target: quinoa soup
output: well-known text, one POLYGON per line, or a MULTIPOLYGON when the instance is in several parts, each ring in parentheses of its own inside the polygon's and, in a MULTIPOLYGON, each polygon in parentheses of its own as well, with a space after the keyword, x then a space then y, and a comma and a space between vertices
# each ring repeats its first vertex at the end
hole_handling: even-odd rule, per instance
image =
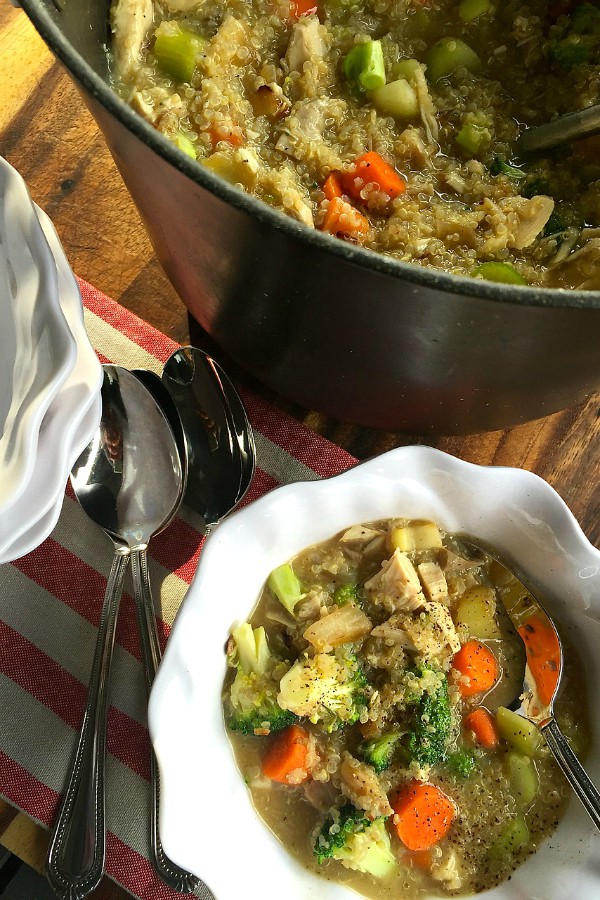
MULTIPOLYGON (((250 618, 233 629, 227 647, 228 672, 223 691, 224 716, 237 763, 259 815, 298 862, 324 878, 344 883, 367 897, 414 899, 428 894, 451 895, 482 892, 502 881, 555 830, 570 790, 538 731, 507 708, 520 692, 525 648, 504 608, 527 608, 527 593, 508 571, 487 556, 475 561, 461 556, 460 542, 431 523, 395 519, 355 525, 326 542, 311 547, 273 571, 250 618)), ((569 647, 555 715, 577 753, 586 752, 588 725, 581 668, 569 647)), ((525 618, 529 632, 533 617, 525 618)))
POLYGON ((322 0, 112 0, 114 84, 128 103, 190 156, 225 179, 305 224, 398 259, 463 275, 511 283, 600 290, 600 138, 592 138, 521 163, 514 159, 513 144, 521 129, 600 101, 600 9, 596 3, 570 0, 322 0))

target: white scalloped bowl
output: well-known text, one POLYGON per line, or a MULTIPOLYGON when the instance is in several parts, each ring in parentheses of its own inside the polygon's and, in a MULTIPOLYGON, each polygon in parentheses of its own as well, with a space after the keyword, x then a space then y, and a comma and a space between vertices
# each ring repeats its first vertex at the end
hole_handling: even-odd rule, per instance
MULTIPOLYGON (((229 517, 208 538, 192 585, 177 617, 150 699, 149 724, 161 774, 161 835, 165 850, 178 864, 202 877, 218 900, 238 900, 254 883, 260 900, 278 900, 284 891, 287 900, 350 900, 358 895, 346 888, 319 878, 298 865, 256 815, 233 757, 221 713, 221 691, 225 670, 224 646, 232 623, 248 617, 271 570, 304 548, 325 539, 353 523, 394 516, 433 519, 446 530, 472 533, 494 546, 533 583, 543 585, 548 608, 583 653, 590 703, 600 691, 600 552, 589 543, 563 501, 545 481, 523 470, 475 466, 425 446, 397 448, 331 479, 280 487, 229 517)), ((572 798, 556 833, 504 883, 484 895, 492 900, 598 900, 600 896, 600 836, 577 801, 572 798)), ((592 748, 585 765, 597 785, 600 781, 600 721, 593 715, 592 748)))
POLYGON ((0 512, 4 514, 17 503, 34 470, 41 426, 49 406, 75 365, 76 343, 60 305, 56 265, 23 180, 13 167, 0 157, 0 315, 2 323, 0 338, 0 512))

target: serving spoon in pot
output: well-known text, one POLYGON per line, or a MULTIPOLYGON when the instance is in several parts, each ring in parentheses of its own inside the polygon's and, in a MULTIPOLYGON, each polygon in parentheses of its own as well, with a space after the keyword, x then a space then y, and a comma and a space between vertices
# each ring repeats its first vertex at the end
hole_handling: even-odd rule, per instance
POLYGON ((72 468, 71 480, 77 499, 89 517, 103 529, 113 542, 115 551, 102 609, 82 727, 72 760, 69 777, 51 839, 47 864, 48 879, 58 897, 74 900, 87 896, 99 883, 104 870, 106 841, 104 772, 105 768, 108 683, 118 610, 125 571, 131 554, 147 546, 149 539, 169 522, 180 500, 182 473, 177 446, 170 427, 154 398, 134 375, 119 367, 107 365, 104 369, 101 422, 97 434, 72 468))
POLYGON ((550 122, 542 125, 526 129, 517 139, 515 143, 515 150, 518 155, 525 155, 537 153, 570 143, 578 139, 595 135, 600 133, 600 105, 594 105, 585 109, 562 115, 550 122))
POLYGON ((458 542, 462 554, 471 559, 484 561, 484 554, 493 559, 509 573, 521 589, 510 593, 496 590, 510 619, 525 646, 525 671, 522 691, 518 699, 510 708, 538 728, 570 784, 598 829, 600 829, 600 795, 571 748, 554 717, 554 703, 561 681, 563 670, 563 652, 561 642, 554 623, 535 595, 494 550, 470 537, 461 536, 458 542))

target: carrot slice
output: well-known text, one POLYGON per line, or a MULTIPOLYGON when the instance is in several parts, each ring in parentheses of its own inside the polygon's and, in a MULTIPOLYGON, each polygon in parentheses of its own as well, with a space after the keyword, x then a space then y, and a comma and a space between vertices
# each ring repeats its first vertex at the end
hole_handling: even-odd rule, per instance
POLYGON ((318 4, 313 0, 291 0, 291 19, 298 19, 305 15, 316 14, 318 11, 318 4))
POLYGON ((395 814, 394 821, 399 839, 410 850, 420 852, 429 850, 443 839, 450 828, 456 812, 453 801, 436 786, 432 784, 412 781, 396 797, 392 805, 395 814))
POLYGON ((213 146, 222 141, 229 143, 234 147, 238 147, 242 146, 244 142, 244 138, 240 129, 236 126, 229 128, 222 126, 217 126, 209 128, 209 133, 213 146))
POLYGON ((308 734, 305 729, 297 725, 291 725, 275 737, 263 760, 262 767, 263 774, 271 780, 286 784, 299 784, 306 780, 309 774, 306 766, 308 750, 308 734), (288 779, 294 774, 292 781, 288 779))
POLYGON ((483 707, 479 707, 466 716, 463 723, 465 728, 473 732, 476 740, 480 745, 486 749, 491 750, 498 746, 499 740, 498 732, 492 715, 483 707))
POLYGON ((539 697, 543 705, 547 706, 550 702, 556 689, 560 670, 560 645, 554 629, 540 617, 533 615, 521 626, 517 629, 525 644, 527 663, 536 685, 539 697))
POLYGON ((491 689, 497 680, 499 672, 497 660, 491 650, 479 641, 471 640, 464 644, 454 657, 452 666, 471 680, 467 683, 461 681, 457 683, 462 697, 470 697, 491 689))
POLYGON ((331 201, 336 197, 341 197, 343 192, 338 178, 335 173, 331 173, 323 184, 323 191, 327 199, 331 201))
POLYGON ((357 236, 367 234, 370 228, 369 221, 350 204, 339 197, 335 197, 330 201, 321 229, 332 234, 339 235, 357 236))
POLYGON ((345 191, 351 196, 357 199, 361 199, 361 192, 366 185, 373 184, 392 199, 400 195, 406 191, 406 183, 391 165, 386 162, 378 153, 371 151, 366 153, 355 161, 355 171, 343 173, 342 182, 345 191))

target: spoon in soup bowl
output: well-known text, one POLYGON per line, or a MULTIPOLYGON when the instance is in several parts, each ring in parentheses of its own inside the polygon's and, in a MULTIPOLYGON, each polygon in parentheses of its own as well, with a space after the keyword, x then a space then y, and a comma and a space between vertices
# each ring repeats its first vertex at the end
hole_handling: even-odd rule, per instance
POLYGON ((596 826, 600 831, 600 794, 580 763, 561 730, 554 715, 554 702, 559 689, 563 671, 563 649, 557 630, 552 620, 534 593, 506 564, 493 549, 469 537, 461 536, 458 542, 462 553, 466 558, 477 559, 486 555, 497 562, 510 576, 517 588, 510 590, 496 589, 497 593, 516 631, 522 639, 525 649, 525 669, 522 690, 510 708, 518 715, 536 727, 542 735, 572 788, 580 800, 596 826))

